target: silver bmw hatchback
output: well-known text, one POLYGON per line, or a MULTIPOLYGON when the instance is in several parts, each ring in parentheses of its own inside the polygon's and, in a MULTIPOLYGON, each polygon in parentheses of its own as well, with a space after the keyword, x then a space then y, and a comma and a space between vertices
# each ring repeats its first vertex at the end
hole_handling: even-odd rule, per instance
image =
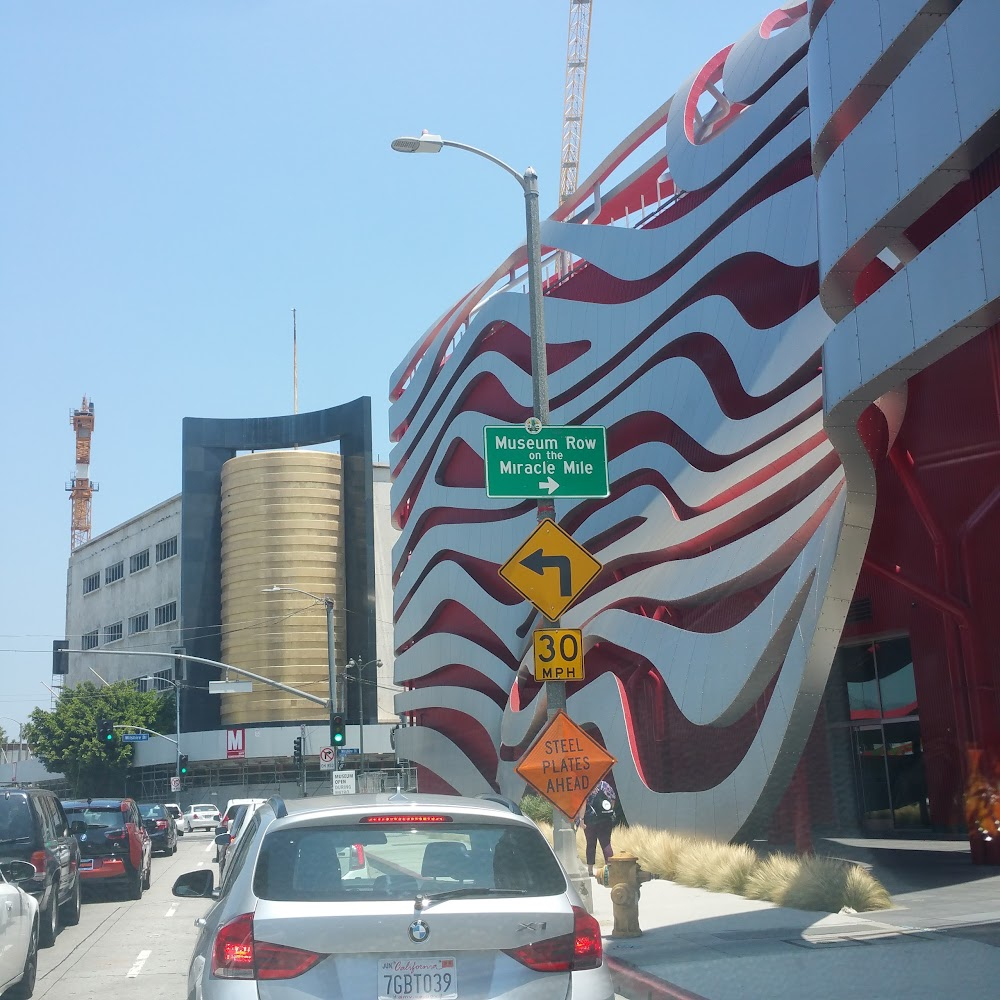
POLYGON ((202 868, 177 878, 174 895, 215 900, 200 926, 189 972, 188 996, 203 1000, 368 1000, 570 1000, 610 1000, 614 995, 597 921, 587 912, 551 849, 530 820, 485 799, 397 793, 392 795, 359 795, 289 801, 273 798, 257 811, 228 861, 221 885, 216 887, 212 870, 202 868))

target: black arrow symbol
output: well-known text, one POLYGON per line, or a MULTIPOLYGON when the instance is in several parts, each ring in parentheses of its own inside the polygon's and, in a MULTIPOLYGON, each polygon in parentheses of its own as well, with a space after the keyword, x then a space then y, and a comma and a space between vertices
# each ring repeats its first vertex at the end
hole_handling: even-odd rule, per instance
POLYGON ((569 557, 562 555, 545 556, 541 547, 519 561, 522 566, 542 577, 546 568, 558 568, 560 579, 560 597, 572 597, 572 569, 569 557))

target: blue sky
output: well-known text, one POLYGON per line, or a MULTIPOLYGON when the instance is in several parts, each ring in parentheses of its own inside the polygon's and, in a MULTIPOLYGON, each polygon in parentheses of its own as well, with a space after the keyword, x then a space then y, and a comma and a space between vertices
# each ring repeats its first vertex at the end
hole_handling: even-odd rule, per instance
MULTIPOLYGON (((425 129, 489 150, 519 169, 538 169, 543 216, 557 204, 569 0, 432 3, 181 0, 169 3, 36 1, 0 5, 0 115, 4 147, 0 163, 0 329, 4 421, 0 449, 7 486, 0 495, 3 555, 0 594, 0 724, 10 730, 38 704, 48 708, 51 639, 63 636, 70 511, 65 488, 75 456, 69 413, 86 392, 96 405, 92 477, 101 484, 92 509, 95 535, 179 492, 181 418, 291 412, 291 307, 299 314, 299 410, 318 409, 366 394, 373 398, 374 452, 388 456, 387 382, 393 368, 428 324, 523 240, 523 201, 514 181, 489 164, 458 152, 406 157, 389 151, 391 138, 425 129)), ((710 4, 655 0, 594 0, 580 179, 703 62, 761 20, 778 2, 715 0, 710 4)))

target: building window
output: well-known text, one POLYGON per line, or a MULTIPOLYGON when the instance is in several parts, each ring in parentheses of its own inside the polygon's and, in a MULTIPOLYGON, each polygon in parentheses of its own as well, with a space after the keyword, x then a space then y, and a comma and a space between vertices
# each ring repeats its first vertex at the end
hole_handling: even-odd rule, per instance
POLYGON ((123 560, 105 568, 105 585, 110 584, 122 580, 124 576, 124 567, 123 560))
POLYGON ((106 644, 121 640, 123 637, 123 623, 119 621, 104 627, 104 643, 106 644))
POLYGON ((100 576, 100 572, 96 572, 84 578, 83 583, 83 594, 85 595, 93 592, 99 589, 101 584, 100 576))
POLYGON ((176 602, 171 602, 154 609, 154 626, 160 626, 177 621, 177 607, 176 602))
POLYGON ((87 650, 92 649, 97 647, 99 643, 99 629, 95 629, 82 635, 82 649, 87 650))
POLYGON ((129 618, 129 635, 147 631, 149 627, 149 617, 148 612, 144 612, 129 618))
POLYGON ((135 573, 149 567, 149 550, 148 548, 140 552, 130 556, 130 573, 135 573))
POLYGON ((178 540, 176 535, 166 540, 156 544, 155 558, 157 563, 176 555, 178 550, 178 540))

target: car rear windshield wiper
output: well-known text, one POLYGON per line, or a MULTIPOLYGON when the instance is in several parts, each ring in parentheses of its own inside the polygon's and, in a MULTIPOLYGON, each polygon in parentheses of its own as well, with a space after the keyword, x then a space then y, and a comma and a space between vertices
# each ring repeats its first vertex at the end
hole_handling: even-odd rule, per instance
POLYGON ((32 838, 30 835, 25 835, 16 837, 0 839, 0 844, 13 844, 23 842, 30 842, 32 838))
POLYGON ((480 897, 500 897, 523 896, 528 894, 528 889, 506 889, 470 886, 465 886, 434 893, 419 893, 415 900, 415 905, 418 910, 426 909, 431 903, 450 899, 473 896, 480 897))

